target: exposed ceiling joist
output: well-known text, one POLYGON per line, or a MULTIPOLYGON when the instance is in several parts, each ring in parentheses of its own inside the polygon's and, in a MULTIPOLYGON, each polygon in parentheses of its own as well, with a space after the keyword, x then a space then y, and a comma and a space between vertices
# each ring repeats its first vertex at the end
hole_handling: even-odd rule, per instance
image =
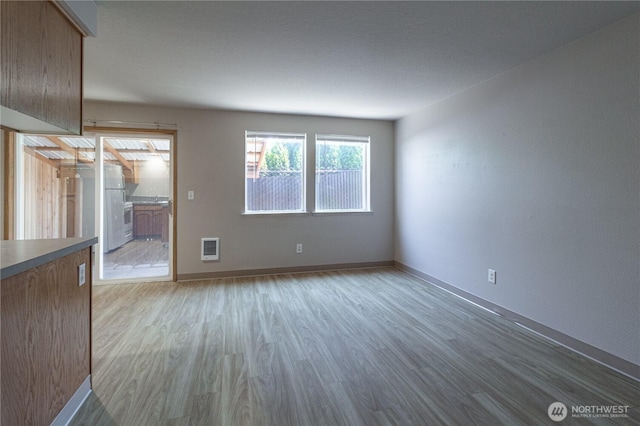
POLYGON ((93 160, 89 159, 82 155, 82 151, 73 148, 68 145, 57 136, 46 136, 50 141, 57 145, 57 147, 66 152, 70 154, 80 162, 87 163, 93 163, 93 160))
POLYGON ((155 153, 157 152, 153 144, 150 140, 146 140, 146 146, 147 144, 149 150, 151 153, 155 153))
POLYGON ((43 155, 38 153, 37 150, 30 147, 25 146, 24 148, 24 152, 28 154, 49 165, 54 168, 58 168, 60 164, 60 160, 54 160, 50 159, 43 155))
POLYGON ((129 170, 133 170, 133 165, 120 154, 120 152, 115 149, 105 140, 103 142, 104 149, 105 149, 110 153, 115 156, 122 165, 129 170))

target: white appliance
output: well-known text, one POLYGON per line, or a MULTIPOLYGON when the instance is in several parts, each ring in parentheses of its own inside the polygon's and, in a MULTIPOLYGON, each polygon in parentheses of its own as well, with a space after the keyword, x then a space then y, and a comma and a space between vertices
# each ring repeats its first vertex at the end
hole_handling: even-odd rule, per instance
POLYGON ((79 195, 80 197, 78 201, 82 207, 81 226, 81 237, 89 237, 97 235, 95 228, 95 174, 96 172, 94 166, 81 163, 76 166, 76 177, 81 179, 81 191, 79 195))
POLYGON ((124 216, 125 192, 124 177, 121 165, 105 164, 103 173, 105 197, 104 198, 104 233, 103 250, 105 253, 113 250, 123 245, 127 242, 125 238, 125 223, 124 216))
POLYGON ((125 243, 133 240, 133 202, 124 202, 124 227, 125 243))

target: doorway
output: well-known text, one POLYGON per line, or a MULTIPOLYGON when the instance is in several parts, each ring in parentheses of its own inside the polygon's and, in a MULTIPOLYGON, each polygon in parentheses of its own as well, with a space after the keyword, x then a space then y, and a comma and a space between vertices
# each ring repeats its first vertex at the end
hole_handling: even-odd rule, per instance
POLYGON ((103 202, 99 210, 102 214, 102 244, 98 264, 99 280, 167 280, 173 277, 172 261, 173 257, 173 170, 172 153, 173 137, 169 135, 134 134, 97 134, 97 157, 100 164, 103 202))
POLYGON ((14 226, 16 239, 99 237, 99 242, 95 249, 94 282, 174 280, 174 211, 173 200, 175 171, 174 167, 175 132, 169 131, 108 131, 85 133, 84 137, 15 134, 15 211, 14 226))

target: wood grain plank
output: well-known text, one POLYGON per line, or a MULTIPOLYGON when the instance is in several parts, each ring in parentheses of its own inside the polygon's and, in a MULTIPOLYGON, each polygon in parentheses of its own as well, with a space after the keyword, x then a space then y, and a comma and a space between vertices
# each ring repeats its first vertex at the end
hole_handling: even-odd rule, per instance
POLYGON ((219 422, 215 424, 251 425, 251 414, 249 402, 250 395, 247 368, 244 359, 244 355, 238 353, 224 356, 222 366, 222 391, 217 394, 220 399, 220 409, 217 413, 219 422))
POLYGON ((309 424, 308 414, 294 386, 295 377, 293 369, 293 361, 285 345, 278 343, 273 346, 274 350, 273 361, 266 372, 260 376, 250 378, 252 413, 258 424, 268 424, 299 425, 309 424), (261 407, 271 407, 268 411, 261 407))
POLYGON ((0 25, 2 49, 3 54, 0 58, 1 81, 0 104, 58 127, 71 133, 80 134, 82 127, 82 51, 83 37, 57 8, 51 1, 1 1, 0 25))
POLYGON ((315 372, 309 360, 293 361, 293 386, 298 397, 299 403, 305 413, 305 419, 310 424, 334 425, 338 424, 332 408, 329 402, 329 398, 319 378, 315 372))
POLYGON ((77 267, 82 263, 91 265, 90 250, 87 248, 25 272, 2 280, 1 307, 0 311, 3 330, 1 337, 2 344, 1 383, 2 408, 1 419, 2 424, 49 424, 69 400, 90 373, 90 305, 91 285, 77 286, 77 267))
POLYGON ((638 419, 639 384, 516 325, 395 269, 378 269, 203 280, 186 283, 145 283, 99 287, 94 295, 96 362, 94 390, 97 398, 85 405, 72 424, 133 424, 248 425, 493 424, 543 424, 548 421, 547 406, 558 399, 566 404, 630 404, 629 422, 638 419))

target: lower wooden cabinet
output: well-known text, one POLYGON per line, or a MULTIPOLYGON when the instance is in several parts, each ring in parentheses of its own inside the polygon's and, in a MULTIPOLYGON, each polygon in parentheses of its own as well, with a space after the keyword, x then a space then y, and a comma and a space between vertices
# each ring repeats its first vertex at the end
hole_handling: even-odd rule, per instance
POLYGON ((167 242, 169 234, 169 223, 168 206, 159 204, 146 205, 134 205, 133 210, 134 215, 133 220, 134 234, 134 238, 138 239, 149 238, 155 238, 160 237, 162 242, 167 242))
MULTIPOLYGON (((0 425, 49 425, 89 378, 91 371, 91 316, 91 248, 88 247, 10 277, 2 277, 0 296, 0 319, 2 326, 0 368, 2 379, 0 383, 0 404, 1 408, 0 425), (85 285, 78 286, 78 266, 85 264, 85 285)), ((15 242, 2 242, 10 245, 15 242)))

